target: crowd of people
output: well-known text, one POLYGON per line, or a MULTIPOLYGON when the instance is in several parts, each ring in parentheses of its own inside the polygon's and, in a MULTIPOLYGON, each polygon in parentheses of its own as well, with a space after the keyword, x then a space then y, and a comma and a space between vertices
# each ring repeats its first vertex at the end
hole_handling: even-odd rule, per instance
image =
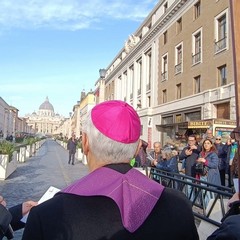
MULTIPOLYGON (((195 134, 192 134, 186 137, 188 141, 181 151, 173 145, 169 144, 162 146, 160 142, 154 142, 153 146, 153 150, 147 151, 146 149, 147 144, 144 140, 144 150, 136 157, 138 161, 137 167, 152 167, 169 172, 182 173, 187 176, 206 181, 212 184, 217 185, 226 186, 233 189, 233 179, 238 177, 237 143, 235 139, 230 137, 226 143, 223 143, 221 136, 213 137, 211 128, 206 131, 205 138, 198 142, 195 134)), ((153 176, 154 180, 159 180, 158 176, 153 176)))
MULTIPOLYGON (((30 201, 17 205, 17 217, 13 211, 11 217, 3 218, 0 214, 0 239, 11 229, 11 225, 15 226, 14 230, 25 226, 22 240, 86 240, 109 239, 119 240, 136 239, 143 240, 159 238, 169 240, 183 239, 188 240, 198 240, 199 238, 193 215, 191 203, 187 197, 180 191, 166 187, 147 177, 130 165, 132 159, 143 168, 149 166, 169 172, 179 172, 178 162, 181 158, 185 165, 185 174, 197 177, 195 165, 200 162, 208 168, 207 181, 217 180, 220 185, 219 151, 215 150, 215 141, 207 137, 199 146, 194 135, 188 136, 188 144, 180 154, 171 146, 162 147, 160 142, 155 142, 153 151, 148 152, 146 142, 140 138, 141 130, 140 118, 134 109, 126 102, 115 100, 99 103, 88 113, 83 126, 82 143, 83 152, 86 156, 89 170, 89 174, 63 189, 52 198, 40 204, 30 201), (19 225, 19 219, 28 212, 29 214, 25 225, 19 225), (7 218, 10 223, 5 223, 7 218)), ((233 213, 223 221, 223 225, 208 239, 229 239, 229 233, 226 234, 226 225, 228 231, 233 227, 234 231, 229 232, 237 238, 232 239, 240 239, 239 214, 237 220, 232 218, 233 213), (225 238, 218 238, 218 236, 225 236, 225 238)), ((229 165, 234 162, 232 143, 228 146, 226 161, 229 165), (229 161, 232 156, 233 160, 229 161)), ((239 205, 239 196, 237 193, 230 202, 239 205)), ((0 203, 1 207, 7 206, 4 200, 0 195, 0 203)), ((75 152, 69 151, 69 164, 75 152)))

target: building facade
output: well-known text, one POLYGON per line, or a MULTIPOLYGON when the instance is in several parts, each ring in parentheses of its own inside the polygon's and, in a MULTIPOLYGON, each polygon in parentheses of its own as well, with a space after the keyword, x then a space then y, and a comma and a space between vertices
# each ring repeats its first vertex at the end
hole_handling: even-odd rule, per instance
POLYGON ((8 104, 4 99, 0 97, 0 139, 8 139, 9 136, 15 137, 20 133, 33 134, 34 130, 29 126, 27 124, 24 118, 20 118, 18 115, 19 110, 16 108, 8 104))
POLYGON ((53 105, 50 103, 48 98, 47 96, 45 100, 40 106, 38 112, 34 112, 31 114, 25 116, 27 124, 33 128, 36 132, 38 134, 43 135, 50 136, 54 135, 61 124, 65 119, 64 117, 59 115, 60 114, 55 114, 53 105))
POLYGON ((236 119, 235 92, 233 75, 232 42, 231 35, 229 0, 161 0, 155 7, 134 34, 130 35, 124 46, 106 69, 106 75, 104 79, 105 87, 104 95, 106 100, 117 99, 128 101, 139 113, 142 125, 142 138, 148 142, 151 148, 154 141, 160 141, 164 143, 171 139, 181 140, 187 132, 196 133, 200 139, 208 127, 212 127, 213 120, 223 121, 218 130, 219 134, 230 132, 236 119))

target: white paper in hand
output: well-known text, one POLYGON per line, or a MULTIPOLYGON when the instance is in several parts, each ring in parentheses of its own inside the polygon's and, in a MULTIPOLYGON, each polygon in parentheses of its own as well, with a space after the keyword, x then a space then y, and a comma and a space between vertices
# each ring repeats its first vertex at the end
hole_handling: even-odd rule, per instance
MULTIPOLYGON (((51 185, 48 189, 40 199, 39 198, 38 204, 40 204, 46 201, 47 200, 51 199, 56 193, 60 191, 61 190, 52 186, 51 185)), ((26 223, 28 215, 27 213, 26 216, 25 214, 21 220, 24 223, 26 223)))
POLYGON ((239 185, 238 187, 239 182, 238 178, 234 178, 233 180, 235 191, 235 192, 239 192, 239 185))
POLYGON ((40 199, 38 202, 39 205, 41 203, 52 198, 56 193, 60 191, 61 190, 52 186, 49 187, 49 188, 40 199))

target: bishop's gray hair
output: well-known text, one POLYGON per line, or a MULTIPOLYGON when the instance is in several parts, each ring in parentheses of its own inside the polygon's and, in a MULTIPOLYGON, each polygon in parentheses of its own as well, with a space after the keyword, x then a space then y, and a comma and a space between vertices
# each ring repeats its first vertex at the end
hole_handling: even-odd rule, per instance
POLYGON ((107 164, 112 163, 119 163, 128 162, 133 158, 138 146, 139 140, 138 140, 134 143, 127 144, 115 141, 107 137, 100 132, 94 125, 91 118, 91 111, 89 111, 86 116, 86 118, 83 124, 83 128, 82 131, 87 134, 89 142, 89 147, 91 151, 96 158, 98 160, 107 164))

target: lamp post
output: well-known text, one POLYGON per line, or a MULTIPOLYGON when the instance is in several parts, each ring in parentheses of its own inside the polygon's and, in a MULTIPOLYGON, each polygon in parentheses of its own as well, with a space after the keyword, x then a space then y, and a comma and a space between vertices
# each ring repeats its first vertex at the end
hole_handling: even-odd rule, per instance
POLYGON ((99 85, 99 89, 98 92, 99 90, 98 97, 98 103, 100 103, 104 101, 105 99, 105 79, 107 70, 105 69, 100 69, 99 71, 100 79, 98 81, 99 85))
POLYGON ((106 69, 99 69, 100 78, 103 79, 105 78, 106 74, 106 69))

